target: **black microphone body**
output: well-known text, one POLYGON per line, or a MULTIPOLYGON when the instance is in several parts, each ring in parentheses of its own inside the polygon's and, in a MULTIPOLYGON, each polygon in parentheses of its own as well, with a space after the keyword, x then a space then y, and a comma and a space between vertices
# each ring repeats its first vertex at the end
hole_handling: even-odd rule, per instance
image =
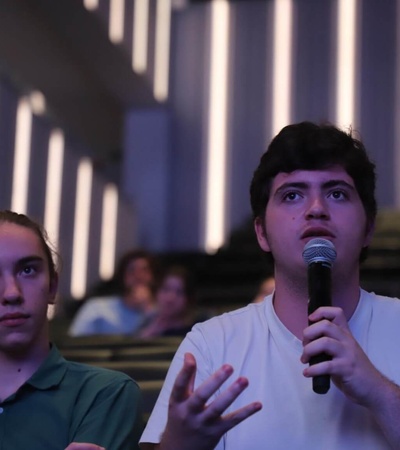
MULTIPOLYGON (((309 296, 308 311, 309 315, 321 306, 331 306, 332 302, 331 295, 331 268, 336 256, 336 251, 334 245, 330 241, 320 238, 314 238, 305 245, 303 253, 303 257, 308 266, 308 292, 309 296)), ((327 393, 330 387, 330 375, 313 376, 313 391, 319 394, 323 394, 327 393)), ((310 366, 331 359, 329 355, 323 353, 310 358, 310 366)))
MULTIPOLYGON (((309 315, 321 306, 331 306, 331 268, 328 266, 320 262, 314 262, 309 265, 308 270, 308 288, 309 294, 308 313, 309 315)), ((313 377, 313 391, 321 395, 327 393, 330 387, 330 375, 321 375, 319 376, 313 377)), ((330 360, 332 358, 324 352, 315 356, 310 359, 310 366, 321 362, 330 360)))

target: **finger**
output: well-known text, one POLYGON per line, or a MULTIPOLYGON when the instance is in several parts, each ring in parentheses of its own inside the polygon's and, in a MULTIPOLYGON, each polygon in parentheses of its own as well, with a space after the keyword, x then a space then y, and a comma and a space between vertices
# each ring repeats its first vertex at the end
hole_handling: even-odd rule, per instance
POLYGON ((326 336, 324 336, 307 344, 303 349, 303 353, 301 357, 301 363, 308 363, 312 357, 325 353, 333 358, 339 356, 340 352, 343 347, 340 341, 326 336))
POLYGON ((326 319, 338 325, 343 325, 347 324, 347 322, 343 312, 342 308, 336 307, 319 307, 312 313, 308 317, 310 322, 317 322, 326 319))
POLYGON ((185 359, 187 359, 189 363, 190 364, 194 364, 195 368, 193 371, 188 383, 188 394, 190 394, 193 392, 194 388, 195 378, 197 366, 197 363, 195 357, 190 353, 186 353, 185 355, 185 359))
POLYGON ((170 401, 179 402, 186 400, 189 394, 193 389, 194 379, 196 371, 196 361, 194 357, 191 353, 185 353, 184 358, 184 362, 183 366, 181 370, 178 374, 172 389, 171 394, 170 401))
POLYGON ((204 411, 203 416, 206 421, 210 421, 214 420, 222 415, 223 413, 249 385, 247 378, 243 377, 240 377, 233 383, 223 392, 211 403, 207 407, 204 411))
POLYGON ((303 332, 303 347, 312 341, 313 341, 325 336, 330 338, 339 340, 343 335, 343 329, 336 324, 324 319, 320 321, 312 324, 305 328, 303 332))
POLYGON ((233 373, 233 369, 231 365, 225 364, 200 385, 193 393, 193 395, 189 398, 188 403, 189 409, 195 412, 201 411, 204 409, 205 405, 209 399, 233 373))
POLYGON ((303 351, 301 358, 301 362, 305 364, 310 362, 310 359, 314 356, 323 353, 329 354, 331 356, 333 355, 327 351, 329 344, 330 338, 324 336, 317 339, 308 343, 308 344, 304 346, 303 351))
POLYGON ((230 413, 223 417, 223 421, 225 429, 224 432, 226 432, 230 429, 234 427, 246 419, 262 409, 262 405, 261 402, 253 402, 231 413, 230 413))
POLYGON ((309 378, 322 375, 333 375, 333 371, 332 369, 333 365, 332 361, 325 361, 320 363, 306 367, 303 371, 303 375, 307 378, 309 378))

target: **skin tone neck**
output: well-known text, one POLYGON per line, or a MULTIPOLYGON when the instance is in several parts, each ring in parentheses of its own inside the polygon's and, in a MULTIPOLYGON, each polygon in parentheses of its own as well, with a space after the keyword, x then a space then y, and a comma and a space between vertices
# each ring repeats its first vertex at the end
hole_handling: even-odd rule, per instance
POLYGON ((48 336, 45 345, 39 345, 26 351, 11 355, 0 351, 0 401, 2 401, 18 390, 35 372, 48 355, 49 351, 48 336))
MULTIPOLYGON (((276 284, 273 302, 275 312, 282 323, 300 340, 303 338, 303 331, 306 327, 308 323, 308 315, 307 310, 308 294, 307 279, 305 275, 298 283, 288 278, 277 269, 275 273, 276 284)), ((332 304, 342 308, 348 321, 353 314, 358 304, 360 292, 359 283, 359 277, 357 273, 349 274, 349 278, 337 277, 332 272, 332 304)))

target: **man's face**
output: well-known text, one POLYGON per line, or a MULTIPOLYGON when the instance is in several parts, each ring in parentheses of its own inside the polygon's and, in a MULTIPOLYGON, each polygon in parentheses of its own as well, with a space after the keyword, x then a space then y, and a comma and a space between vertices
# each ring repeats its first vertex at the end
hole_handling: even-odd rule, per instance
POLYGON ((0 293, 1 297, 0 312, 0 352, 14 352, 32 350, 36 345, 43 346, 48 345, 47 324, 47 306, 54 301, 56 290, 56 280, 50 281, 48 262, 39 239, 33 231, 28 228, 11 223, 0 223, 0 293))
POLYGON ((136 258, 129 263, 126 268, 124 275, 124 286, 128 289, 134 286, 142 284, 147 285, 151 284, 153 280, 153 276, 149 261, 145 258, 136 258))
POLYGON ((186 313, 187 305, 187 295, 186 297, 184 282, 182 278, 178 276, 170 275, 164 279, 157 293, 157 304, 159 312, 161 315, 172 318, 177 317, 182 317, 186 313))
POLYGON ((276 269, 283 267, 289 267, 305 271, 305 264, 302 257, 304 246, 311 239, 317 237, 324 238, 331 241, 335 246, 337 253, 337 259, 334 266, 351 267, 358 267, 358 260, 361 249, 369 244, 372 234, 372 226, 368 226, 365 212, 352 178, 341 166, 334 166, 326 170, 299 170, 289 173, 279 173, 272 182, 269 200, 265 212, 264 224, 259 221, 255 224, 258 241, 263 250, 272 252, 275 262, 276 269))

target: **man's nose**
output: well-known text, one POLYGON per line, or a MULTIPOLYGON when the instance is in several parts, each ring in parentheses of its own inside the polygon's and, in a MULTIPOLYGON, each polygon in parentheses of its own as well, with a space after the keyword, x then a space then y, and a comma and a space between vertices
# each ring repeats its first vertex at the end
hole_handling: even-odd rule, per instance
POLYGON ((2 292, 2 300, 3 304, 6 303, 20 303, 22 298, 21 294, 21 290, 19 284, 17 280, 14 276, 4 276, 2 282, 3 287, 2 292))
POLYGON ((329 218, 329 211, 328 206, 324 197, 319 195, 311 198, 308 206, 306 212, 306 218, 309 219, 319 218, 320 219, 325 219, 329 218))

